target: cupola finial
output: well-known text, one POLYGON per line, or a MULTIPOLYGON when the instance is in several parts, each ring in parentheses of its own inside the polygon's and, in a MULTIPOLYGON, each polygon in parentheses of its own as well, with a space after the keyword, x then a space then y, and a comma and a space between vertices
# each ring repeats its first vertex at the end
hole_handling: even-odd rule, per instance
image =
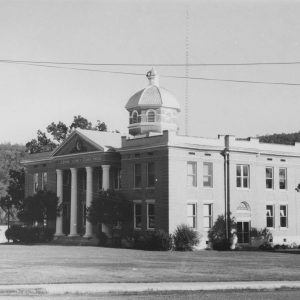
POLYGON ((153 68, 149 71, 148 71, 146 75, 149 81, 150 86, 151 85, 154 85, 159 86, 159 76, 156 71, 154 67, 151 67, 153 68))

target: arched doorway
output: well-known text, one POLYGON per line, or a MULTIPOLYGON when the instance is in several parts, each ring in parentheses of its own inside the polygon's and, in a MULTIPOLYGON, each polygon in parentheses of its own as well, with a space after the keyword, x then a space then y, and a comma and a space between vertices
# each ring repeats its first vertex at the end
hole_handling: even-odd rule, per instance
POLYGON ((250 242, 251 219, 251 212, 250 205, 246 202, 245 201, 240 203, 236 210, 237 230, 238 243, 247 244, 250 242))

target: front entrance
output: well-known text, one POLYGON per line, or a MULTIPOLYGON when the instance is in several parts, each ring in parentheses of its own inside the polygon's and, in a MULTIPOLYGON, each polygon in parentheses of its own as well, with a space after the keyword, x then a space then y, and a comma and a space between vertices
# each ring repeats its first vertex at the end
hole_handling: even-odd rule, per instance
POLYGON ((65 202, 64 204, 63 202, 63 207, 62 211, 63 217, 63 232, 64 234, 69 235, 70 231, 70 204, 69 202, 65 202))
POLYGON ((250 241, 250 222, 237 222, 237 231, 238 243, 249 243, 250 241))

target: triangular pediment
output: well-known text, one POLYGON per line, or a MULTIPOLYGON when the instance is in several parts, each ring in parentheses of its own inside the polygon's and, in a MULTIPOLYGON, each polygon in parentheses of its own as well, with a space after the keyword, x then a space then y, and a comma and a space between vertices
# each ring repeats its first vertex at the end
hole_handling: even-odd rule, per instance
POLYGON ((98 151, 103 151, 103 149, 104 148, 90 140, 81 133, 74 131, 54 152, 52 155, 53 156, 72 155, 70 154, 82 153, 98 151))

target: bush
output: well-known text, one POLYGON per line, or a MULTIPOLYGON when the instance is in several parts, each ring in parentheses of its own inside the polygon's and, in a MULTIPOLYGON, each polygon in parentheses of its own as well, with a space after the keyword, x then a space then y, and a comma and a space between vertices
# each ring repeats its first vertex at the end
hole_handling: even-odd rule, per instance
POLYGON ((172 247, 172 236, 162 230, 158 230, 147 234, 146 236, 145 243, 146 250, 159 251, 167 251, 171 249, 172 247))
POLYGON ((23 243, 28 244, 44 242, 48 242, 52 240, 53 239, 54 231, 53 229, 38 227, 27 227, 14 225, 5 231, 6 239, 11 240, 15 243, 23 243))
POLYGON ((177 226, 177 227, 173 236, 174 246, 174 250, 179 251, 192 251, 194 246, 196 246, 199 242, 199 238, 198 233, 183 223, 182 225, 177 226))
POLYGON ((171 249, 172 247, 172 236, 162 230, 156 230, 152 232, 148 232, 144 234, 139 232, 135 232, 133 238, 134 242, 133 244, 133 248, 142 250, 155 251, 167 251, 171 249))
MULTIPOLYGON (((230 242, 226 239, 226 224, 224 215, 219 215, 216 221, 211 229, 209 230, 208 235, 209 242, 211 243, 213 249, 216 250, 229 250, 231 245, 230 246, 230 242)), ((231 229, 234 229, 236 224, 233 218, 231 218, 230 221, 230 225, 231 229)), ((230 233, 229 236, 229 240, 232 240, 232 233, 230 233)))
POLYGON ((98 232, 97 236, 98 240, 98 245, 101 246, 106 246, 108 241, 108 237, 106 233, 102 232, 98 232))
POLYGON ((262 250, 273 250, 272 244, 268 242, 264 242, 263 244, 259 246, 259 249, 262 250))

